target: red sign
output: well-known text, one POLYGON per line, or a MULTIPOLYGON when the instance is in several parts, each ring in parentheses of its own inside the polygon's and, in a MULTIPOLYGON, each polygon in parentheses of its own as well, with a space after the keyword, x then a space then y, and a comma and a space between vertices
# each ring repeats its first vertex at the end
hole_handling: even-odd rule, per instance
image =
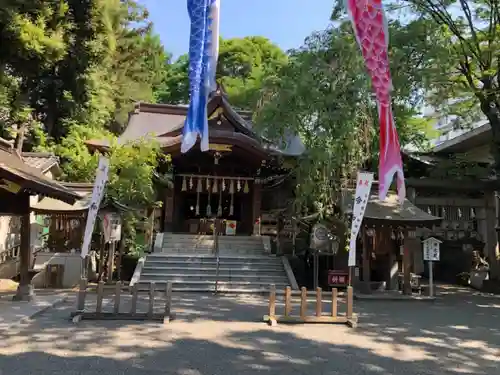
POLYGON ((347 271, 335 270, 329 270, 328 273, 328 284, 331 286, 347 286, 348 284, 348 273, 347 271))

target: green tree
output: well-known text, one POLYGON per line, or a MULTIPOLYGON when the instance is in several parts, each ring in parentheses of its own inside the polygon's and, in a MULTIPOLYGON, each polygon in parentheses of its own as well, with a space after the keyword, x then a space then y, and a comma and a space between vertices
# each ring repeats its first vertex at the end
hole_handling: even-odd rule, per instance
POLYGON ((428 52, 427 58, 432 64, 431 69, 426 71, 425 85, 427 94, 426 99, 444 115, 451 115, 458 126, 469 126, 472 122, 486 118, 492 129, 492 150, 495 163, 494 169, 500 173, 500 119, 499 115, 500 95, 499 79, 500 74, 499 55, 500 46, 498 36, 500 28, 500 12, 497 2, 478 0, 462 0, 439 2, 428 0, 406 0, 401 2, 410 6, 412 11, 428 25, 427 39, 432 40, 432 47, 428 52))
MULTIPOLYGON (((429 32, 435 37, 433 41, 434 45, 428 58, 433 64, 433 69, 427 72, 428 78, 425 82, 429 101, 444 114, 451 115, 458 126, 469 125, 474 121, 486 119, 491 127, 491 151, 493 159, 493 170, 497 180, 500 174, 500 61, 499 56, 500 47, 498 34, 500 30, 500 9, 497 1, 470 0, 461 0, 438 2, 427 0, 406 0, 401 3, 410 6, 414 14, 429 23, 429 32), (438 30, 439 34, 433 31, 438 30)), ((500 255, 492 245, 489 250, 489 256, 492 278, 500 278, 500 255)), ((497 232, 497 242, 500 242, 500 232, 497 232)), ((500 205, 497 191, 496 206, 500 205)))
MULTIPOLYGON (((272 43, 265 37, 250 37, 221 40, 219 51, 219 57, 217 71, 217 79, 223 86, 229 97, 230 102, 236 107, 244 109, 254 109, 258 101, 264 80, 276 75, 280 68, 286 64, 287 56, 281 49, 272 43)), ((189 102, 189 84, 187 72, 189 63, 187 55, 182 55, 178 60, 168 66, 165 79, 157 92, 157 98, 159 102, 175 104, 181 103, 185 104, 189 102)))
MULTIPOLYGON (((126 115, 135 101, 152 101, 154 88, 163 78, 166 54, 157 36, 152 33, 147 11, 134 0, 97 0, 84 2, 75 0, 32 1, 7 1, 0 13, 0 85, 4 86, 1 92, 9 92, 8 116, 14 119, 16 109, 30 108, 33 112, 33 118, 40 121, 47 139, 58 143, 70 133, 72 124, 84 123, 120 132, 126 119, 126 115)), ((32 137, 31 145, 38 146, 41 137, 32 137)))
MULTIPOLYGON (((339 205, 340 190, 353 176, 357 170, 367 162, 375 159, 378 148, 378 115, 363 60, 349 25, 342 22, 335 27, 309 37, 302 48, 290 53, 288 65, 280 71, 279 77, 267 81, 258 114, 255 119, 258 127, 267 137, 276 140, 291 132, 301 135, 308 152, 299 161, 296 168, 297 186, 297 204, 299 209, 312 208, 326 215, 331 215, 339 205)), ((419 55, 410 53, 409 33, 399 24, 393 24, 390 31, 397 36, 398 45, 390 49, 397 66, 394 82, 394 113, 402 144, 425 148, 428 138, 429 123, 424 119, 418 117, 416 107, 419 103, 419 98, 414 91, 418 89, 418 75, 412 73, 414 61, 422 57, 422 51, 419 55)))

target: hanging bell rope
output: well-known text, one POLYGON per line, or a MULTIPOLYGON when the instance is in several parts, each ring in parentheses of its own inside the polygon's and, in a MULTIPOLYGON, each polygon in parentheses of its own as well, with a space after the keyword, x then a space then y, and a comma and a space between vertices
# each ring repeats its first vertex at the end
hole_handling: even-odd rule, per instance
POLYGON ((208 201, 206 209, 206 214, 209 218, 212 214, 211 201, 211 193, 209 189, 208 194, 208 201))
POLYGON ((234 195, 232 192, 230 195, 230 203, 229 212, 229 216, 233 216, 234 214, 234 195))
POLYGON ((220 217, 222 216, 222 191, 220 191, 219 196, 219 203, 218 207, 217 216, 220 217))
POLYGON ((216 194, 218 191, 218 183, 217 179, 214 179, 213 184, 212 193, 216 194))
MULTIPOLYGON (((200 200, 200 191, 198 191, 197 194, 197 198, 195 210, 195 215, 198 216, 200 215, 200 204, 199 206, 200 200)), ((201 181, 199 181, 199 186, 201 190, 201 181)))
POLYGON ((197 185, 197 192, 199 197, 199 193, 203 192, 202 191, 202 179, 200 178, 198 178, 197 185))
POLYGON ((182 185, 181 191, 183 191, 183 192, 187 190, 187 185, 186 178, 187 177, 183 176, 182 185))

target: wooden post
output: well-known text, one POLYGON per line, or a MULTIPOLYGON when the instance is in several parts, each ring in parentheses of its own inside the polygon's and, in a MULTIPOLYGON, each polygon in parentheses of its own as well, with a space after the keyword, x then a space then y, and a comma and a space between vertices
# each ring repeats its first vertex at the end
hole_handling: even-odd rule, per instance
POLYGON ((153 282, 150 283, 149 296, 149 304, 148 315, 151 319, 152 318, 154 311, 154 301, 155 287, 155 283, 153 282))
POLYGON ((119 313, 120 302, 121 292, 121 283, 119 280, 116 284, 115 294, 114 305, 114 313, 117 314, 119 313))
POLYGON ((96 312, 97 314, 101 314, 102 310, 102 306, 104 290, 104 283, 103 281, 99 281, 97 289, 97 295, 96 312))
POLYGON ((132 294, 131 307, 130 311, 131 315, 135 315, 136 313, 137 307, 138 289, 138 284, 134 284, 132 287, 132 294))
POLYGON ((353 289, 352 287, 348 287, 347 290, 347 311, 346 316, 348 319, 352 319, 353 315, 353 289))
POLYGON ((285 316, 289 316, 291 312, 292 307, 291 304, 291 287, 289 286, 288 285, 285 289, 285 316))
POLYGON ((123 255, 125 245, 125 241, 120 241, 120 243, 118 247, 118 253, 116 265, 117 273, 117 278, 120 282, 121 280, 121 271, 123 255))
POLYGON ((30 210, 30 195, 26 193, 19 194, 19 203, 16 203, 20 206, 18 209, 21 213, 20 243, 19 260, 19 273, 20 279, 16 293, 13 298, 13 300, 20 301, 31 301, 34 296, 33 288, 30 277, 31 259, 31 246, 30 241, 31 235, 30 210))
POLYGON ((85 302, 87 283, 87 279, 81 277, 79 285, 79 289, 77 299, 77 311, 84 311, 85 307, 85 302))
POLYGON ((322 290, 319 286, 317 289, 316 287, 316 316, 319 317, 322 315, 322 290))
POLYGON ((269 305, 269 315, 271 319, 274 319, 276 314, 276 288, 274 284, 272 284, 270 288, 269 305))
POLYGON ((300 316, 301 318, 305 318, 306 317, 307 309, 307 289, 304 287, 302 287, 301 290, 301 297, 300 316))
POLYGON ((403 294, 408 295, 412 295, 411 284, 411 251, 408 237, 406 234, 403 244, 404 248, 403 255, 403 294))
POLYGON ((338 300, 337 302, 338 294, 338 290, 337 288, 333 288, 332 291, 332 298, 331 315, 332 317, 336 317, 338 313, 338 300))
POLYGON ((371 281, 370 278, 371 271, 370 266, 370 261, 371 253, 373 250, 373 248, 375 245, 378 228, 374 233, 373 237, 369 237, 364 229, 364 231, 363 252, 362 262, 363 270, 362 274, 364 283, 368 283, 371 281), (370 239, 371 238, 372 243, 370 246, 370 239))
POLYGON ((107 275, 107 280, 109 284, 112 280, 114 264, 115 243, 114 241, 113 241, 109 243, 108 256, 107 275))
POLYGON ((166 300, 165 302, 165 306, 164 323, 168 323, 170 321, 171 311, 172 288, 172 282, 167 282, 166 287, 166 291, 165 296, 166 300))
POLYGON ((103 279, 104 269, 105 271, 104 246, 105 248, 104 236, 105 235, 101 234, 100 239, 99 259, 98 262, 98 281, 100 281, 103 279))

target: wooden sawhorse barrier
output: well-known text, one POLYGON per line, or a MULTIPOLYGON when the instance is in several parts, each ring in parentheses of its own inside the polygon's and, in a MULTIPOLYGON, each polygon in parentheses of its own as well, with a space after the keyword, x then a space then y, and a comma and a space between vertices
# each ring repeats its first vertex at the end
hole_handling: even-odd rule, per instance
POLYGON ((357 315, 353 313, 353 287, 347 287, 347 299, 346 301, 347 307, 345 315, 338 315, 338 289, 334 288, 331 292, 331 313, 328 315, 323 315, 322 310, 323 304, 322 300, 323 294, 321 288, 317 288, 315 294, 316 298, 315 311, 315 315, 311 316, 307 316, 307 289, 302 287, 300 293, 300 311, 299 315, 291 315, 292 309, 292 291, 290 287, 285 287, 284 300, 285 304, 284 309, 284 315, 276 315, 276 290, 275 285, 271 285, 269 299, 269 314, 264 316, 264 321, 268 322, 272 327, 279 323, 319 323, 346 324, 354 329, 357 325, 357 315))
POLYGON ((155 303, 155 292, 158 291, 154 282, 150 283, 148 305, 148 312, 137 312, 138 291, 137 284, 132 287, 130 309, 127 311, 120 311, 120 304, 122 292, 122 286, 121 282, 117 282, 115 287, 113 311, 103 312, 104 286, 104 282, 99 282, 97 289, 97 298, 95 311, 88 311, 85 309, 86 299, 88 292, 86 279, 81 278, 77 298, 77 311, 71 314, 72 320, 76 323, 82 320, 127 320, 150 321, 157 321, 167 323, 173 318, 171 311, 172 291, 172 282, 167 282, 165 290, 165 305, 162 313, 155 313, 154 309, 155 303))

